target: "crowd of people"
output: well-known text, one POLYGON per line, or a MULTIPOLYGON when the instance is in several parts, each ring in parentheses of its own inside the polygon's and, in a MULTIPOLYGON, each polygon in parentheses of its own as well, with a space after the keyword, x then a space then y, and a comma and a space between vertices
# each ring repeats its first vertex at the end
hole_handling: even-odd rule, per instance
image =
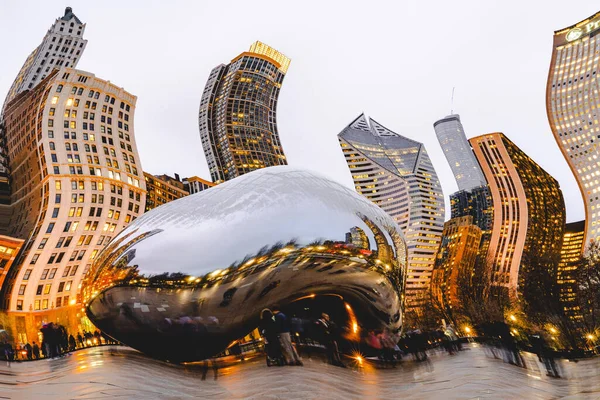
POLYGON ((8 366, 14 361, 22 361, 26 360, 30 361, 44 358, 49 359, 64 357, 77 349, 105 344, 114 344, 113 340, 97 330, 93 332, 84 331, 83 333, 79 332, 76 335, 70 334, 64 326, 52 322, 43 324, 40 330, 42 338, 42 342, 38 344, 36 341, 18 344, 15 348, 7 341, 0 342, 0 357, 6 361, 8 366))

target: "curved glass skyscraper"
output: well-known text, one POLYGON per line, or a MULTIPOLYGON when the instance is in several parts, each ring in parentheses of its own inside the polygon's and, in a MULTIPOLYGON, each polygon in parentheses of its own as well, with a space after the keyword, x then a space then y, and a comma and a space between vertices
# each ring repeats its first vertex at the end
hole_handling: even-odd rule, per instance
POLYGON ((460 191, 465 190, 471 190, 478 187, 486 185, 487 183, 471 149, 458 114, 452 114, 434 123, 434 129, 441 147, 454 175, 460 191))
POLYGON ((600 119, 599 115, 600 107, 600 38, 600 12, 576 24, 555 32, 552 57, 547 85, 546 102, 548 118, 554 136, 578 183, 584 200, 586 220, 585 243, 600 239, 600 160, 598 156, 600 148, 600 119))
POLYGON ((261 42, 256 42, 251 46, 250 50, 239 55, 227 65, 221 64, 212 70, 202 96, 199 113, 199 126, 202 143, 213 182, 218 183, 231 179, 254 170, 271 166, 287 164, 277 130, 276 117, 277 101, 282 82, 290 63, 289 58, 261 42))
POLYGON ((362 114, 339 134, 338 138, 357 191, 387 212, 399 225, 406 238, 408 250, 408 270, 406 283, 407 306, 412 307, 417 306, 425 299, 424 294, 429 287, 436 255, 441 241, 444 223, 444 198, 439 180, 423 144, 395 133, 362 114))

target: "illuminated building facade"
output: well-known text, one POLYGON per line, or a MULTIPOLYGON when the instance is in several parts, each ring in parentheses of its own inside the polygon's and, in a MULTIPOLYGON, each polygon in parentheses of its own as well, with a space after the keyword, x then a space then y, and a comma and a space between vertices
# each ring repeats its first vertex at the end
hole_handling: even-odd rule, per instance
POLYGON ((215 184, 211 182, 193 175, 192 177, 185 178, 182 180, 185 190, 190 194, 194 194, 200 192, 209 188, 215 186, 215 184))
POLYGON ((553 50, 547 85, 546 105, 549 122, 554 136, 577 181, 584 200, 586 218, 585 243, 600 239, 600 159, 598 155, 600 147, 600 119, 598 114, 600 110, 600 58, 598 54, 600 47, 600 12, 572 26, 554 32, 553 50))
POLYGON ((147 192, 146 199, 145 211, 148 211, 161 205, 183 197, 189 195, 185 188, 183 183, 177 179, 166 175, 152 175, 144 171, 147 192))
POLYGON ((444 225, 442 244, 438 253, 434 270, 432 276, 432 294, 438 303, 446 308, 457 308, 459 304, 458 292, 460 284, 459 276, 469 276, 473 273, 480 246, 482 231, 478 226, 474 225, 472 215, 449 219, 444 225))
POLYGON ((87 40, 82 38, 87 24, 82 23, 72 11, 71 7, 67 7, 63 16, 57 19, 47 32, 39 46, 29 55, 10 88, 4 104, 4 107, 21 92, 32 89, 46 77, 52 70, 67 67, 75 68, 87 44, 87 40))
POLYGON ((24 241, 21 239, 16 238, 2 235, 0 235, 0 289, 2 288, 5 278, 22 246, 24 241))
POLYGON ((565 312, 569 317, 575 320, 581 320, 582 316, 577 301, 577 274, 578 264, 581 259, 584 249, 585 227, 585 220, 566 224, 561 252, 561 256, 557 272, 557 282, 559 286, 560 294, 560 301, 563 303, 565 312))
POLYGON ((11 199, 12 215, 9 228, 11 235, 25 240, 23 256, 10 268, 2 289, 2 308, 13 312, 19 340, 30 338, 37 330, 41 321, 47 320, 77 327, 81 300, 80 282, 98 253, 113 237, 144 211, 146 190, 134 136, 133 121, 136 98, 121 88, 86 72, 66 68, 52 71, 43 81, 31 90, 20 94, 6 106, 4 136, 11 175, 11 199))
POLYGON ((199 126, 202 143, 212 180, 216 183, 222 182, 260 168, 287 164, 277 129, 276 117, 277 103, 280 89, 291 60, 281 53, 260 42, 255 42, 248 51, 240 54, 227 65, 221 64, 212 70, 202 96, 199 113, 199 126))
POLYGON ((474 156, 466 136, 458 114, 452 114, 434 123, 434 129, 438 140, 446 158, 452 170, 460 191, 466 190, 467 191, 486 185, 486 181, 481 169, 474 156))
POLYGON ((399 225, 406 238, 408 249, 408 271, 406 283, 406 294, 409 307, 418 305, 429 286, 436 255, 441 241, 445 214, 443 194, 439 180, 423 144, 397 134, 362 114, 337 136, 354 182, 356 190, 388 213, 399 225))
POLYGON ((492 199, 487 184, 468 190, 461 190, 450 195, 451 209, 451 218, 455 218, 470 215, 473 219, 473 223, 478 226, 484 231, 491 231, 493 214, 492 199))
POLYGON ((493 203, 493 226, 491 234, 487 259, 488 268, 492 268, 491 274, 492 284, 509 289, 510 295, 516 295, 523 276, 521 268, 528 259, 550 260, 559 258, 565 223, 565 209, 563 197, 558 182, 523 152, 502 133, 492 133, 469 139, 474 152, 487 180, 493 203))

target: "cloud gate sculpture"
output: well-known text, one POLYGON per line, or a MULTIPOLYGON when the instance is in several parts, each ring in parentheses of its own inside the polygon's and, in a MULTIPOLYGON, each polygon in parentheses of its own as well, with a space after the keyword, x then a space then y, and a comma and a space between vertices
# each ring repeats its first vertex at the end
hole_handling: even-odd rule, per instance
POLYGON ((143 215, 125 229, 100 253, 85 279, 82 288, 88 317, 98 328, 117 340, 154 357, 177 362, 202 360, 222 352, 233 342, 250 333, 258 325, 261 309, 277 307, 287 313, 305 313, 305 318, 318 317, 325 311, 336 318, 346 340, 356 342, 370 330, 390 329, 395 331, 401 328, 406 267, 406 250, 404 238, 394 220, 380 209, 350 189, 313 173, 282 166, 258 170, 204 191, 161 206, 143 215))

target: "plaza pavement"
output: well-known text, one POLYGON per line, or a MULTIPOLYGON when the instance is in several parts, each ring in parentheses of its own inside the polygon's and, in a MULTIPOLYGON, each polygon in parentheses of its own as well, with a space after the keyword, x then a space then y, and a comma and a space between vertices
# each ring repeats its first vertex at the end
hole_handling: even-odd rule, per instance
POLYGON ((242 398, 267 399, 342 399, 366 398, 444 399, 600 399, 600 359, 583 360, 577 363, 561 361, 560 366, 563 379, 549 378, 533 354, 524 354, 528 368, 524 369, 503 362, 478 345, 469 345, 467 349, 454 356, 436 352, 431 354, 429 362, 416 363, 408 357, 395 369, 379 369, 368 363, 347 362, 351 368, 343 369, 325 364, 321 358, 305 359, 305 367, 267 367, 262 357, 241 363, 236 361, 220 368, 217 381, 213 379, 213 370, 209 369, 206 380, 202 380, 202 365, 179 366, 152 360, 131 349, 122 347, 87 348, 63 359, 15 363, 10 368, 0 364, 0 399, 103 399, 107 398, 146 399, 211 398, 215 399, 242 398))

